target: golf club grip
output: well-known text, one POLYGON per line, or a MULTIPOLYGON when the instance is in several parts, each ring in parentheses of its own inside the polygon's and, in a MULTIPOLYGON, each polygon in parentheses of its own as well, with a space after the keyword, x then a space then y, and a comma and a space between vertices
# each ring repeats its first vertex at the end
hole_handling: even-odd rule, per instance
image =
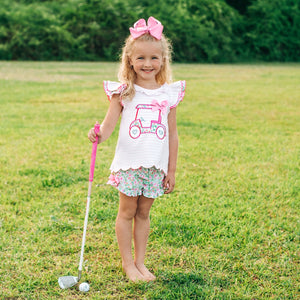
MULTIPOLYGON (((92 148, 91 161, 90 166, 89 181, 91 182, 93 181, 94 173, 95 163, 97 150, 98 140, 99 138, 97 134, 96 138, 96 141, 93 143, 92 148)), ((96 134, 100 131, 100 124, 95 124, 94 129, 94 130, 96 134)))

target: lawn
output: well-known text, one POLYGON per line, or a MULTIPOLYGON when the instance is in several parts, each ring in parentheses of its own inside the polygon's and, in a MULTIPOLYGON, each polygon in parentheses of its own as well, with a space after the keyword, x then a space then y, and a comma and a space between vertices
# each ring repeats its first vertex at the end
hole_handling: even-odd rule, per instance
POLYGON ((176 190, 172 194, 156 199, 151 212, 151 227, 146 264, 158 278, 152 283, 130 283, 123 274, 114 229, 114 224, 118 206, 118 192, 106 183, 117 138, 117 129, 109 139, 98 147, 86 246, 83 280, 90 282, 91 290, 85 295, 76 288, 61 290, 56 282, 60 276, 77 274, 87 191, 91 146, 86 134, 96 120, 102 120, 109 105, 102 87, 103 79, 116 80, 117 63, 0 62, 0 299, 299 299, 299 256, 299 216, 300 98, 300 64, 209 65, 195 64, 177 64, 173 66, 175 80, 183 79, 187 81, 186 97, 177 110, 178 128, 180 140, 176 190))

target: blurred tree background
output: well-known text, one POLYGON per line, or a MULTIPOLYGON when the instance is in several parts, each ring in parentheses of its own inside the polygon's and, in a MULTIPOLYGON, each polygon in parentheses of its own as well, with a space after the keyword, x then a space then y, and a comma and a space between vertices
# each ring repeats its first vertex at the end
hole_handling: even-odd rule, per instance
POLYGON ((0 0, 0 60, 86 60, 95 61, 104 60, 114 61, 118 59, 122 45, 129 32, 128 28, 141 17, 146 19, 151 15, 160 20, 165 27, 164 32, 172 40, 174 51, 173 59, 178 62, 207 62, 211 63, 226 62, 257 61, 279 61, 284 62, 300 60, 300 0, 155 0, 36 0, 0 0))

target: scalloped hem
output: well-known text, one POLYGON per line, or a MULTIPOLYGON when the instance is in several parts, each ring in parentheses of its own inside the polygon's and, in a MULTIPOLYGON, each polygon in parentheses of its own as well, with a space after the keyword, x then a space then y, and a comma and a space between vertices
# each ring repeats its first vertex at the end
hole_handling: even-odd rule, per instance
POLYGON ((155 168, 164 172, 165 176, 167 176, 168 169, 164 168, 160 166, 154 165, 128 165, 119 168, 115 168, 111 166, 110 169, 110 170, 112 173, 116 173, 120 171, 126 171, 130 169, 135 170, 137 170, 142 167, 145 168, 149 169, 153 167, 154 168, 155 168))

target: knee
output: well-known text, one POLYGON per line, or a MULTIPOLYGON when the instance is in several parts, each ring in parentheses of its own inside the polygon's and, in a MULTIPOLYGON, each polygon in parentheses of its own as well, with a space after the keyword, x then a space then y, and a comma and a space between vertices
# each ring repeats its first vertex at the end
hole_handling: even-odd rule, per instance
POLYGON ((136 212, 136 216, 134 217, 136 217, 143 220, 147 220, 149 217, 149 210, 145 209, 138 208, 136 212))
POLYGON ((128 220, 132 220, 135 217, 136 213, 136 208, 122 208, 124 209, 119 209, 118 216, 120 218, 128 220))

